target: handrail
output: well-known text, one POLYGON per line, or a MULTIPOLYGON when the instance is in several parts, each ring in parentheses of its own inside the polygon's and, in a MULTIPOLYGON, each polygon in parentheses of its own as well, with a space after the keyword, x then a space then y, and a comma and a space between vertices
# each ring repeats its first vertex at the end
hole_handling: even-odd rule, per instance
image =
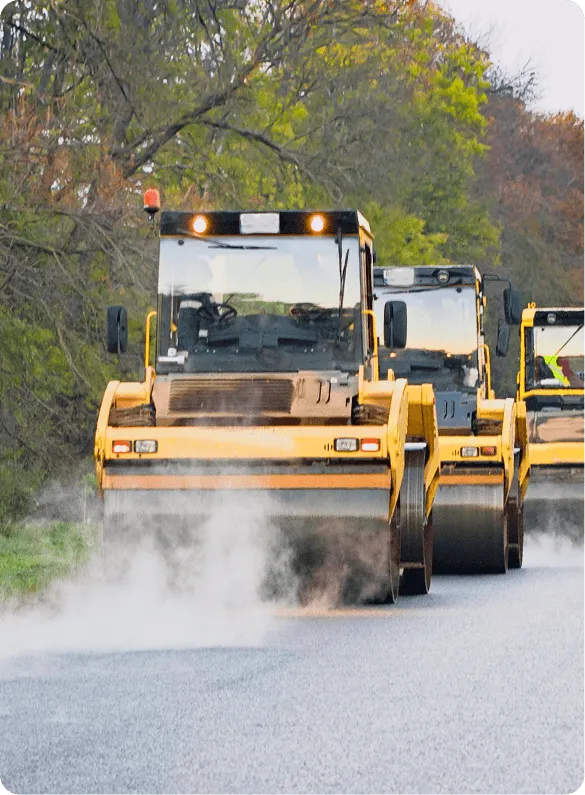
POLYGON ((493 399, 491 376, 491 356, 489 347, 485 342, 483 345, 484 352, 484 356, 486 375, 487 399, 493 399))
POLYGON ((156 311, 152 311, 147 314, 146 321, 146 330, 145 349, 144 353, 145 369, 149 367, 150 361, 150 346, 151 324, 152 317, 156 317, 157 313, 156 311))
POLYGON ((372 380, 379 381, 378 345, 377 326, 376 317, 374 311, 370 309, 363 310, 363 315, 370 315, 372 319, 373 346, 373 350, 370 362, 371 366, 371 374, 372 380))
POLYGON ((376 316, 373 310, 369 309, 363 310, 363 314, 371 316, 373 321, 372 328, 373 336, 374 340, 373 357, 378 357, 378 346, 377 325, 376 316))

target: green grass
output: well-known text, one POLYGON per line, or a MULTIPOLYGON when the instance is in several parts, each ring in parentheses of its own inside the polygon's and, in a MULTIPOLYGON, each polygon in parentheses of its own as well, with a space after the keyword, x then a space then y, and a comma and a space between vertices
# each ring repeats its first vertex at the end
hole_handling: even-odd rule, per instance
POLYGON ((66 576, 87 560, 95 542, 96 532, 92 525, 60 522, 54 522, 46 525, 34 524, 13 525, 0 533, 0 601, 16 595, 41 591, 54 580, 66 576))

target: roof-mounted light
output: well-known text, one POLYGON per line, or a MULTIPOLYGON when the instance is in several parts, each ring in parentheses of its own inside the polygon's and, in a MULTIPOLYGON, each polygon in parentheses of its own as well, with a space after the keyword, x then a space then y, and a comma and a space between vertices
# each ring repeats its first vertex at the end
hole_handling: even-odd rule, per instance
POLYGON ((437 275, 437 279, 441 284, 445 284, 449 281, 450 277, 449 271, 444 269, 438 271, 437 275))
POLYGON ((325 225, 325 218, 321 215, 317 214, 310 217, 310 226, 311 230, 315 233, 319 233, 324 231, 325 225))
POLYGON ((144 196, 144 202, 143 209, 152 217, 160 210, 161 204, 159 190, 152 188, 145 191, 144 196))
POLYGON ((240 213, 240 234, 278 234, 280 231, 280 218, 279 213, 240 213))
POLYGON ((396 287, 408 287, 413 285, 415 281, 415 273, 414 268, 408 267, 393 267, 384 270, 383 273, 384 283, 389 286, 396 287))
POLYGON ((208 225, 208 221, 206 217, 201 215, 199 215, 194 218, 192 225, 193 231, 198 234, 203 234, 207 229, 208 225))
POLYGON ((551 325, 556 323, 557 317, 555 313, 548 313, 546 319, 548 324, 552 324, 551 325))

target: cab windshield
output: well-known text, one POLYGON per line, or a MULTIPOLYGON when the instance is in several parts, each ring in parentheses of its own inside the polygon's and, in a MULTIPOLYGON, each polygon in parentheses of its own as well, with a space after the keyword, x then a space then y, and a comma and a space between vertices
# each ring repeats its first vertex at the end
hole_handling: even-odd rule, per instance
POLYGON ((404 301, 407 306, 407 337, 405 350, 391 351, 381 345, 379 354, 382 376, 391 368, 397 377, 407 377, 411 383, 433 383, 437 390, 453 390, 474 391, 477 387, 479 375, 477 357, 478 339, 476 295, 474 286, 418 288, 407 290, 380 288, 376 290, 377 298, 375 305, 378 333, 383 343, 384 307, 387 301, 404 301))
POLYGON ((536 326, 531 330, 527 328, 527 354, 526 383, 527 389, 584 389, 584 358, 583 325, 561 326, 545 325, 547 326, 536 326))
POLYGON ((334 237, 313 237, 249 236, 220 236, 220 238, 162 238, 160 250, 157 372, 233 372, 296 371, 306 369, 356 371, 362 358, 359 251, 358 236, 347 236, 342 240, 341 251, 334 237))

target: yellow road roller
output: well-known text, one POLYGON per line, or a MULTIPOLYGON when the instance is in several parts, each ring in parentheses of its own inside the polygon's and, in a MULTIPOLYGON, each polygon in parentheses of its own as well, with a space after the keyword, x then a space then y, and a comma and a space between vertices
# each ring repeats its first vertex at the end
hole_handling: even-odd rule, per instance
MULTIPOLYGON (((431 383, 435 390, 439 430, 441 467, 439 488, 433 510, 434 560, 435 571, 458 573, 504 573, 510 567, 521 568, 523 555, 523 502, 529 475, 528 442, 525 406, 512 398, 496 399, 491 385, 490 352, 484 338, 484 311, 487 304, 486 286, 489 281, 502 281, 501 277, 482 275, 475 266, 452 265, 448 266, 380 267, 374 268, 375 310, 379 325, 383 326, 392 307, 399 301, 408 317, 406 344, 400 349, 394 349, 391 338, 385 338, 379 353, 381 373, 392 370, 398 379, 406 378, 410 384, 431 383)), ((521 308, 518 293, 508 284, 504 292, 505 322, 500 322, 496 354, 507 355, 510 325, 520 323, 521 308)))
MULTIPOLYGON (((197 543, 198 530, 221 505, 231 504, 235 528, 244 511, 257 515, 287 549, 290 568, 300 583, 298 592, 333 560, 342 579, 339 600, 395 600, 399 591, 425 593, 430 585, 432 565, 431 509, 439 478, 439 442, 433 388, 427 384, 410 386, 390 371, 380 380, 373 288, 373 238, 368 222, 359 211, 278 211, 268 212, 229 211, 161 212, 159 227, 158 305, 147 317, 144 380, 135 383, 112 381, 106 388, 99 413, 95 441, 97 479, 104 502, 104 538, 107 545, 133 529, 138 534, 153 530, 169 545, 197 543)), ((108 307, 107 342, 109 352, 123 354, 127 345, 127 312, 122 306, 108 307)), ((397 350, 405 341, 405 318, 389 309, 385 333, 397 350)), ((145 194, 145 208, 153 220, 161 204, 156 190, 145 194)))
POLYGON ((520 365, 518 377, 518 398, 526 403, 529 433, 529 455, 531 467, 530 485, 526 501, 526 529, 565 534, 578 540, 583 538, 584 509, 583 504, 584 428, 584 343, 583 336, 584 308, 542 308, 532 304, 523 311, 520 332, 520 365))

